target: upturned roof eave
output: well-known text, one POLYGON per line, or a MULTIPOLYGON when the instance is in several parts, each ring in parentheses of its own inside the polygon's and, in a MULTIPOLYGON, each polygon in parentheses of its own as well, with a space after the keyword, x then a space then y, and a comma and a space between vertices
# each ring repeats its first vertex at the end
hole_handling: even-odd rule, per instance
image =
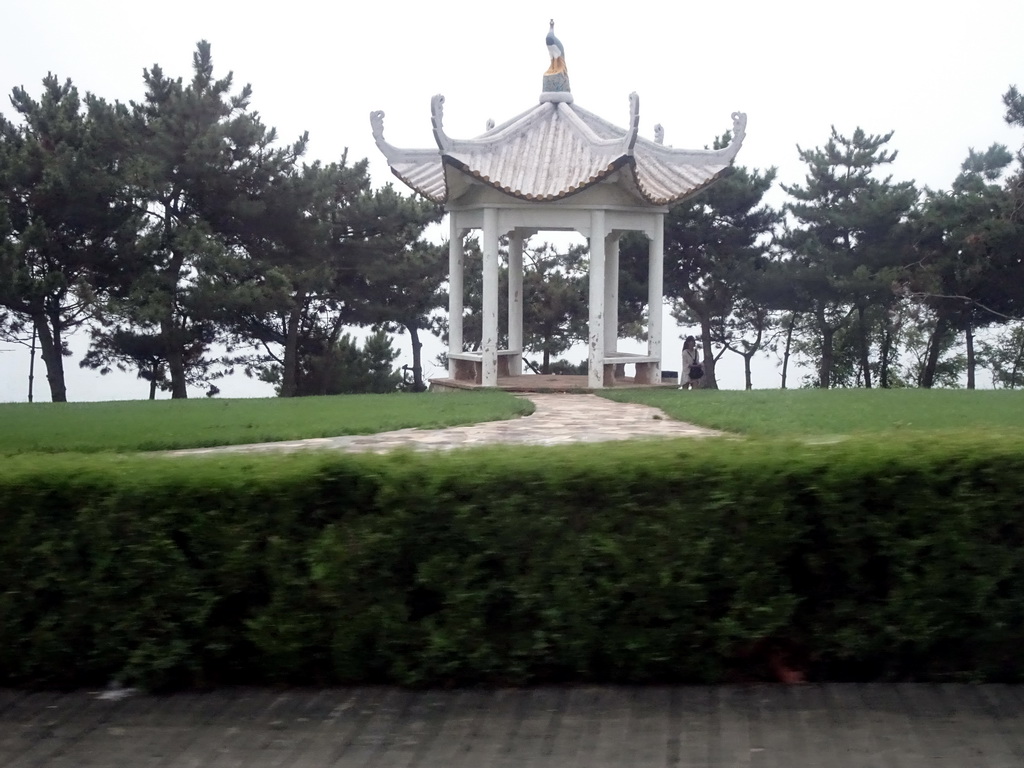
MULTIPOLYGON (((730 115, 733 123, 731 141, 727 147, 715 150, 703 149, 677 149, 638 136, 636 143, 637 148, 643 147, 644 151, 654 153, 665 159, 692 159, 701 158, 730 160, 736 156, 744 140, 747 117, 745 113, 735 112, 730 115)), ((626 130, 580 106, 572 107, 579 117, 586 122, 599 127, 605 132, 621 136, 626 130)))
POLYGON ((442 192, 433 192, 425 186, 418 183, 392 166, 389 166, 393 175, 414 191, 432 202, 442 205, 448 201, 448 186, 446 182, 442 192))
POLYGON ((383 129, 384 112, 379 110, 370 113, 370 120, 374 139, 376 145, 387 161, 392 173, 410 188, 435 203, 442 204, 447 201, 447 188, 437 189, 437 176, 443 173, 440 151, 433 149, 409 149, 397 147, 384 140, 383 129), (419 180, 431 177, 435 177, 435 184, 427 186, 419 180), (419 173, 412 173, 412 169, 417 169, 419 173))
POLYGON ((677 195, 668 197, 652 195, 650 192, 638 184, 638 190, 645 200, 655 205, 667 206, 670 207, 676 205, 696 196, 730 173, 732 169, 732 165, 727 165, 715 173, 706 180, 699 184, 677 195))
MULTIPOLYGON (((692 157, 723 158, 732 159, 738 152, 745 137, 747 117, 744 112, 735 112, 730 115, 733 124, 732 127, 730 145, 720 149, 679 149, 640 137, 637 141, 637 146, 643 146, 647 151, 654 152, 667 158, 673 157, 682 158, 692 157)), ((601 117, 580 107, 575 107, 577 113, 586 121, 595 123, 610 132, 625 132, 621 128, 601 117)))

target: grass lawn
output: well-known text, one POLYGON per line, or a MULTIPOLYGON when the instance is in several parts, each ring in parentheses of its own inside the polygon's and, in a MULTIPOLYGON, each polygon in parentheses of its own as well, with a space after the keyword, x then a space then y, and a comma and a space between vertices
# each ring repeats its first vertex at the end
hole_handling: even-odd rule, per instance
POLYGON ((435 394, 356 395, 283 399, 212 399, 70 403, 0 404, 0 455, 34 452, 55 452, 146 451, 373 433, 412 427, 433 428, 513 418, 533 412, 533 403, 496 390, 435 394))
POLYGON ((734 433, 767 437, 788 436, 870 434, 898 432, 985 430, 995 433, 1020 433, 1024 428, 1024 392, 1008 390, 970 390, 873 389, 829 390, 679 391, 675 389, 635 390, 602 391, 601 396, 620 402, 641 403, 657 407, 673 418, 734 433))

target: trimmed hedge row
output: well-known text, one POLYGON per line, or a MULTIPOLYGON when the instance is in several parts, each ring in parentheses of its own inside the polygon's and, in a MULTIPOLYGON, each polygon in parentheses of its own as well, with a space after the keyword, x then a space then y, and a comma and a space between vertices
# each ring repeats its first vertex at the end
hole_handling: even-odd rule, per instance
POLYGON ((924 440, 844 441, 829 445, 724 440, 655 442, 539 449, 484 449, 448 454, 179 457, 23 457, 0 464, 0 685, 93 686, 113 679, 154 688, 240 683, 517 684, 560 681, 709 681, 777 675, 779 666, 820 679, 949 679, 1020 680, 1024 675, 1024 441, 952 435, 924 440))

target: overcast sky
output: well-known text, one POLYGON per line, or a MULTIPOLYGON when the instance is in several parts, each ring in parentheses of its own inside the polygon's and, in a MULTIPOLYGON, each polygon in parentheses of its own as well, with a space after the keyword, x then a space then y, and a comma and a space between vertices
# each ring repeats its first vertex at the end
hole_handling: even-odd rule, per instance
MULTIPOLYGON (((997 141, 1018 149, 1024 136, 1004 124, 1001 96, 1013 82, 1024 87, 1024 59, 1018 42, 1024 25, 1024 2, 987 0, 955 4, 868 0, 850 4, 788 0, 722 3, 470 2, 240 2, 217 0, 145 3, 111 0, 0 0, 0 90, 23 85, 36 97, 48 71, 111 101, 141 100, 143 69, 158 63, 168 75, 189 79, 194 45, 203 38, 211 42, 216 75, 233 71, 236 85, 253 84, 252 106, 288 143, 305 131, 311 135, 307 160, 336 161, 347 146, 350 159, 368 157, 375 186, 394 180, 373 142, 367 115, 376 108, 385 111, 385 136, 393 145, 431 148, 430 96, 445 94, 445 131, 455 138, 479 135, 490 117, 499 123, 535 104, 548 61, 544 39, 551 16, 564 47, 576 103, 622 126, 628 121, 628 93, 640 94, 640 134, 652 139, 656 122, 665 126, 665 142, 679 148, 704 146, 731 126, 730 112, 748 113, 747 137, 736 163, 761 169, 777 165, 782 183, 801 183, 804 174, 795 148, 822 146, 832 125, 846 135, 859 126, 871 134, 896 131, 889 146, 900 152, 891 174, 934 188, 948 187, 969 147, 982 149, 997 141)), ((69 400, 145 397, 146 385, 130 376, 104 378, 77 368, 83 345, 75 344, 76 356, 67 360, 69 400)), ((26 399, 28 350, 0 342, 0 402, 26 399)), ((236 377, 221 386, 226 396, 271 395, 270 389, 236 377)), ((760 364, 757 386, 778 386, 777 372, 767 359, 760 364)), ((49 400, 42 369, 37 366, 36 399, 49 400)), ((723 385, 741 387, 738 369, 729 365, 723 385)), ((666 326, 666 350, 673 349, 676 329, 666 326)), ((10 102, 3 99, 0 112, 12 119, 10 102)), ((667 351, 664 368, 679 367, 667 351)))

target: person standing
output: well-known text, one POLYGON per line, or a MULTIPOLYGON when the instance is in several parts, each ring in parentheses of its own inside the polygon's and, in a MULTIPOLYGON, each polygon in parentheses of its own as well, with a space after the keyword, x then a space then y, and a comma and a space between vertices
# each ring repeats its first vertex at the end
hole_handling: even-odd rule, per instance
POLYGON ((682 365, 680 373, 680 384, 679 389, 696 389, 699 385, 699 381, 703 374, 703 368, 701 364, 694 336, 687 336, 684 342, 682 350, 682 365))

